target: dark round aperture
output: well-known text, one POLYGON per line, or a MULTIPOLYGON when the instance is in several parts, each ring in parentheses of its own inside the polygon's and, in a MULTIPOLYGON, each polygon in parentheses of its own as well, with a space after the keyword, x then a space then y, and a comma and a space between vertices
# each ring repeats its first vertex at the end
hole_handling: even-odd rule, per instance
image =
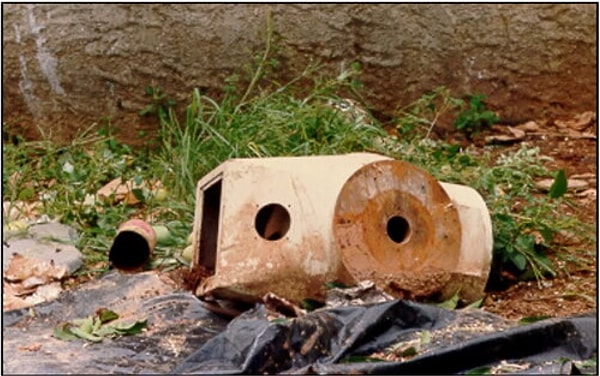
POLYGON ((132 231, 123 231, 117 235, 109 253, 109 261, 115 268, 127 270, 136 269, 144 265, 150 255, 150 251, 148 243, 144 237, 137 233, 132 231))

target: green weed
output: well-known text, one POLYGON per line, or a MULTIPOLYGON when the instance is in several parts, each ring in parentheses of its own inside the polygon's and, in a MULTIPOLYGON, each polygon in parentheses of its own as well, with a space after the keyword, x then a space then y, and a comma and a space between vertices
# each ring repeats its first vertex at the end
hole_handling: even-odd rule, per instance
POLYGON ((395 111, 396 119, 396 128, 398 132, 404 139, 429 138, 431 133, 442 117, 447 116, 454 116, 453 127, 470 135, 494 124, 500 120, 494 112, 487 109, 484 100, 486 96, 481 94, 467 95, 468 102, 462 99, 453 96, 448 88, 440 86, 423 95, 415 101, 395 111))
POLYGON ((486 105, 483 101, 487 96, 480 94, 469 96, 469 103, 468 108, 462 110, 458 115, 454 122, 454 125, 456 129, 471 133, 478 131, 484 127, 488 127, 499 121, 498 116, 493 112, 486 109, 486 105))

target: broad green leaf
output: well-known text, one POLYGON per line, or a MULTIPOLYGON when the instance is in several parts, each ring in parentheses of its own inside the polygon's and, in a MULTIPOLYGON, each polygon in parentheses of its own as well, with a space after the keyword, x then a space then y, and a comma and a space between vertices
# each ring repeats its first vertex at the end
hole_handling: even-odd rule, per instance
POLYGON ((342 283, 335 281, 331 282, 327 282, 325 283, 325 287, 328 289, 338 288, 342 289, 350 287, 342 283))
POLYGON ((94 320, 92 316, 90 316, 83 319, 75 319, 71 321, 74 326, 72 329, 76 327, 81 331, 88 333, 92 333, 94 325, 94 320))
POLYGON ((491 367, 487 366, 482 366, 484 367, 478 367, 470 370, 465 373, 465 374, 470 375, 477 375, 490 374, 491 372, 491 367))
POLYGON ((522 324, 527 324, 543 320, 547 319, 552 317, 553 316, 545 315, 541 315, 537 316, 531 316, 525 317, 519 320, 519 323, 522 324))
POLYGON ((564 169, 559 170, 551 187, 548 194, 551 198, 555 199, 560 197, 566 193, 568 187, 568 183, 564 169))
POLYGON ((143 190, 138 188, 135 188, 131 190, 132 193, 136 199, 142 201, 145 199, 143 190))
POLYGON ((520 253, 516 252, 509 254, 509 257, 513 264, 517 267, 519 271, 524 271, 526 267, 527 261, 525 257, 520 253))
POLYGON ((533 251, 534 250, 535 240, 534 236, 529 234, 522 234, 517 237, 516 242, 517 247, 518 247, 523 250, 529 250, 533 251))
POLYGON ((286 323, 286 319, 284 318, 276 318, 272 320, 269 322, 276 324, 282 324, 286 323))
POLYGON ((118 330, 112 325, 108 324, 104 324, 106 325, 103 325, 96 331, 93 334, 100 337, 111 337, 118 336, 119 334, 118 330))
POLYGON ((456 308, 458 304, 459 300, 459 294, 460 290, 458 290, 451 298, 445 301, 438 304, 437 305, 437 306, 442 308, 451 310, 456 308))
POLYGON ((401 352, 400 356, 405 357, 409 356, 413 356, 417 354, 418 352, 418 351, 415 346, 411 346, 401 352))
POLYGON ((466 306, 465 309, 473 309, 480 308, 483 302, 483 298, 480 299, 466 306))
POLYGON ((101 308, 96 311, 96 314, 99 318, 102 323, 106 323, 116 319, 120 316, 118 314, 108 309, 104 308, 101 308))
POLYGON ((115 328, 119 334, 134 334, 141 333, 143 329, 147 326, 147 319, 143 319, 143 320, 136 321, 132 323, 119 323, 114 325, 115 328))
POLYGON ((124 335, 129 335, 141 333, 143 329, 147 326, 147 319, 137 321, 133 322, 126 322, 118 323, 111 325, 103 325, 95 334, 102 337, 108 337, 124 335))
POLYGON ((70 330, 70 326, 71 324, 67 322, 63 322, 54 327, 53 332, 53 336, 56 338, 67 341, 73 340, 79 338, 73 334, 70 330))
POLYGON ((420 344, 422 345, 426 345, 430 343, 431 341, 431 332, 427 330, 423 330, 420 337, 420 344))
POLYGON ((552 262, 547 256, 545 253, 541 252, 536 252, 534 257, 538 266, 542 267, 543 269, 555 277, 556 273, 553 267, 552 262))
POLYGON ((102 322, 100 318, 99 317, 95 317, 93 326, 92 331, 91 333, 95 334, 100 328, 102 326, 102 322))
POLYGON ((102 341, 102 337, 92 334, 82 330, 78 327, 73 327, 70 329, 72 333, 78 337, 82 338, 92 342, 100 342, 102 341))
POLYGON ((553 240, 554 231, 548 227, 546 226, 544 226, 540 231, 541 234, 544 240, 544 243, 549 244, 551 244, 553 240))
POLYGON ((302 299, 300 306, 304 309, 308 311, 312 311, 316 309, 324 306, 324 304, 323 303, 313 299, 308 298, 303 300, 302 299))

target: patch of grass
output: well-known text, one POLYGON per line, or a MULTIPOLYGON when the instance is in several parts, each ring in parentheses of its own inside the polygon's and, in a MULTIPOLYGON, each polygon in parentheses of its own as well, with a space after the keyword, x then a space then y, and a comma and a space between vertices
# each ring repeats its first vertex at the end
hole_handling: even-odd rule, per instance
POLYGON ((337 78, 332 80, 316 76, 317 66, 307 68, 300 78, 293 81, 312 79, 313 85, 307 95, 299 98, 295 92, 295 87, 289 84, 277 87, 268 93, 264 88, 257 89, 259 95, 251 97, 244 93, 241 103, 236 101, 237 90, 231 86, 226 92, 225 98, 219 103, 195 90, 181 122, 170 107, 167 118, 161 117, 160 139, 162 143, 160 151, 154 156, 153 161, 163 172, 160 179, 174 190, 178 196, 193 193, 195 185, 199 178, 225 160, 232 158, 334 154, 377 149, 376 140, 387 137, 382 128, 367 122, 348 119, 343 112, 328 104, 332 100, 340 99, 336 93, 352 86, 352 78, 359 73, 356 69, 342 74, 337 78))
POLYGON ((468 135, 475 133, 498 122, 500 118, 492 111, 488 110, 484 102, 486 96, 482 94, 466 95, 467 101, 453 96, 448 88, 440 86, 424 94, 414 102, 395 110, 396 122, 396 130, 404 139, 429 138, 431 133, 442 117, 450 115, 454 117, 453 127, 458 130, 464 132, 468 135))

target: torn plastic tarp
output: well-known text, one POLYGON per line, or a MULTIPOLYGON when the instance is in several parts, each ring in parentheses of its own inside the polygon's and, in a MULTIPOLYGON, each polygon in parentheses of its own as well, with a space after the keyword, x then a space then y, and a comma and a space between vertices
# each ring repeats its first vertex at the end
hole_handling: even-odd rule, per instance
POLYGON ((504 364, 521 365, 511 369, 511 373, 578 373, 578 369, 568 360, 584 360, 597 356, 596 336, 597 322, 595 314, 563 319, 550 319, 527 325, 518 325, 481 310, 451 311, 433 306, 406 301, 392 301, 368 306, 351 306, 312 312, 303 317, 274 322, 266 321, 266 310, 261 306, 234 319, 223 333, 217 335, 172 371, 176 373, 239 374, 285 373, 316 374, 444 374, 463 373, 481 368, 504 364), (429 346, 407 360, 390 362, 369 362, 367 357, 410 338, 417 332, 425 330, 431 333, 429 346))
POLYGON ((269 313, 264 305, 258 305, 229 322, 205 309, 201 301, 189 292, 178 291, 165 276, 155 272, 137 274, 110 273, 99 279, 82 285, 77 289, 63 292, 57 300, 27 309, 3 312, 3 373, 68 373, 87 374, 110 373, 337 373, 391 373, 432 374, 463 373, 486 367, 512 366, 509 373, 576 373, 581 369, 574 363, 596 357, 597 320, 595 314, 564 319, 550 319, 527 325, 520 325, 481 310, 447 310, 430 305, 398 300, 370 305, 350 306, 318 310, 296 318, 268 320, 269 313), (82 340, 62 341, 52 336, 52 329, 61 322, 86 317, 102 307, 116 311, 126 322, 148 317, 148 328, 141 334, 104 340, 100 343, 89 343, 82 340), (368 362, 391 348, 398 349, 401 360, 381 362, 368 362), (420 344, 411 353, 405 344, 420 344))

